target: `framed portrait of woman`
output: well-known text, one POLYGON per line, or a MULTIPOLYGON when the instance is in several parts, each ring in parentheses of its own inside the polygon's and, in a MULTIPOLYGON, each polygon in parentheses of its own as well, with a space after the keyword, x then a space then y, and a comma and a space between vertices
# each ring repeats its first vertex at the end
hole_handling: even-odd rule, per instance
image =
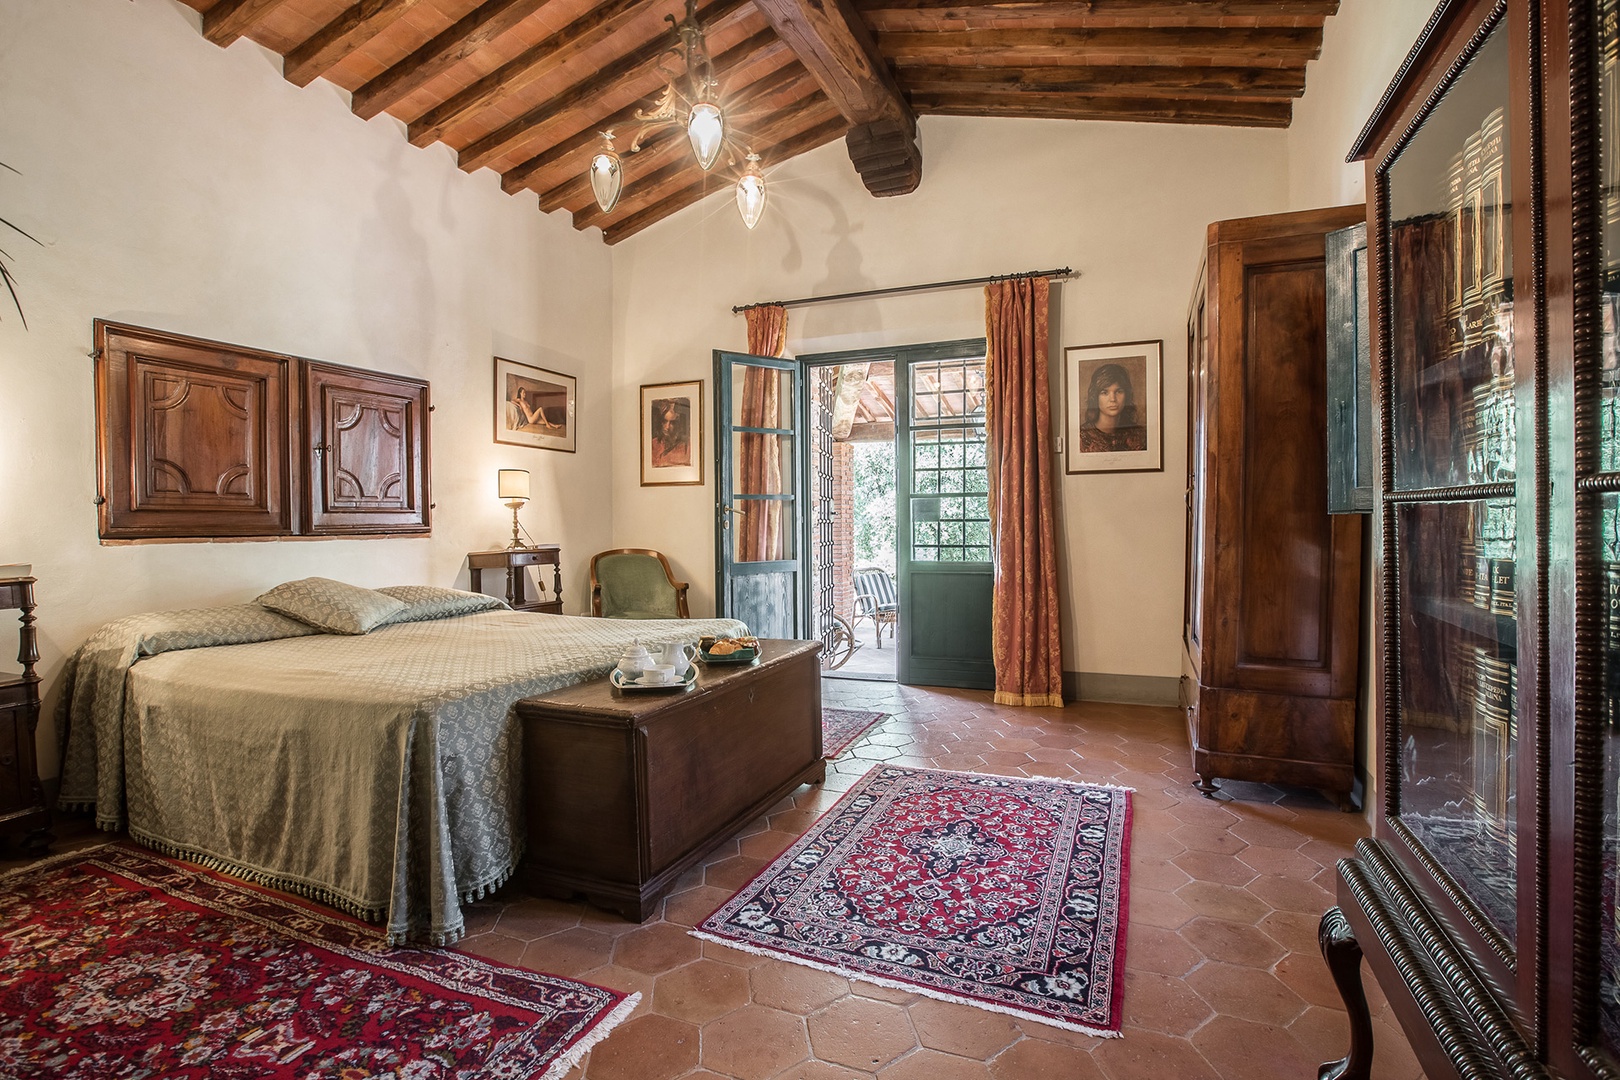
POLYGON ((576 402, 577 380, 573 377, 495 356, 494 389, 495 442, 574 453, 576 444, 576 402))
POLYGON ((1069 347, 1065 349, 1065 473, 1138 471, 1162 471, 1162 340, 1069 347))
POLYGON ((640 390, 639 429, 640 433, 640 482, 641 486, 694 485, 703 483, 703 381, 641 385, 640 390))

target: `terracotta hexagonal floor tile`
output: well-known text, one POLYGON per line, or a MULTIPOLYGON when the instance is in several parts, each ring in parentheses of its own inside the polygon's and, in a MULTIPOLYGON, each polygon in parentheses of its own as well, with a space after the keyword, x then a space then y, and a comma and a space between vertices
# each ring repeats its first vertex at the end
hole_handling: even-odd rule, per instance
POLYGON ((695 926, 733 895, 732 891, 713 886, 700 886, 668 896, 664 903, 663 918, 668 922, 688 927, 695 926))
POLYGON ((739 851, 741 855, 773 860, 796 839, 797 835, 774 829, 770 829, 739 840, 739 851))
POLYGON ((920 995, 898 987, 889 987, 853 978, 851 982, 851 991, 854 995, 868 999, 904 1005, 910 1004, 919 999, 920 995))
POLYGON ((1254 818, 1249 818, 1233 826, 1233 830, 1251 845, 1298 849, 1310 838, 1302 836, 1300 832, 1286 824, 1254 818))
POLYGON ((750 995, 749 972, 711 960, 700 959, 657 977, 652 1001, 655 1012, 700 1025, 717 1018, 748 1003, 750 995))
POLYGON ((1178 1037, 1188 1036, 1215 1014, 1215 1010, 1183 979, 1151 973, 1126 971, 1124 1001, 1129 1003, 1129 1020, 1134 1026, 1178 1037))
POLYGON ((465 938, 455 946, 458 950, 474 955, 511 964, 520 964, 522 957, 528 946, 526 941, 495 933, 485 933, 465 938))
POLYGON ((1191 1037, 1191 1042, 1216 1070, 1215 1075, 1222 1078, 1232 1077, 1247 1080, 1287 1080, 1315 1076, 1319 1062, 1315 1061, 1283 1027, 1259 1023, 1229 1016, 1217 1016, 1191 1037))
POLYGON ((588 983, 630 993, 639 993, 642 999, 636 1010, 636 1014, 653 1011, 652 1000, 655 982, 654 977, 645 973, 611 964, 581 973, 578 977, 588 983))
POLYGON ((788 1013, 750 1004, 703 1026, 700 1059, 703 1066, 721 1074, 745 1080, 767 1080, 811 1056, 803 1018, 788 1013))
POLYGON ((1141 859, 1132 861, 1130 883, 1133 888, 1143 887, 1172 892, 1191 881, 1192 877, 1173 861, 1161 859, 1141 859))
POLYGON ((810 1060, 791 1065, 771 1079, 774 1080, 870 1080, 873 1074, 865 1072, 859 1072, 828 1062, 810 1060))
POLYGON ((580 925, 583 906, 577 902, 569 903, 553 900, 526 897, 506 905, 499 915, 496 927, 498 931, 509 936, 531 940, 580 925))
POLYGON ((1093 1059, 1088 1049, 1026 1037, 1004 1051, 989 1063, 989 1072, 992 1080, 1107 1080, 1098 1065, 1093 1059))
MULTIPOLYGON (((770 859, 738 855, 707 866, 705 872, 705 884, 727 890, 729 894, 734 893, 748 883, 769 863, 770 859)), ((783 818, 795 815, 815 816, 809 812, 794 810, 778 816, 783 818)))
POLYGON ((1320 914, 1335 904, 1334 895, 1313 881, 1268 875, 1249 882, 1246 886, 1247 890, 1268 903, 1273 909, 1320 914))
POLYGON ((1170 836, 1191 851, 1205 852, 1221 856, 1232 856, 1242 851, 1250 845, 1232 832, 1228 824, 1181 824, 1170 831, 1170 836))
POLYGON ((1177 889, 1174 894, 1188 905, 1196 914, 1248 924, 1254 923, 1270 912, 1270 906, 1241 887, 1196 880, 1177 889))
POLYGON ((1190 850, 1175 857, 1173 863, 1195 880, 1235 886, 1245 886, 1259 875, 1245 863, 1229 854, 1221 854, 1198 850, 1190 850))
POLYGON ((975 1007, 924 997, 910 1004, 908 1012, 922 1047, 983 1061, 993 1057, 1021 1036, 1020 1030, 1006 1015, 975 1007))
POLYGON ((700 941, 701 954, 704 958, 711 959, 737 967, 751 969, 772 962, 771 958, 755 953, 751 953, 729 947, 720 943, 711 941, 700 941))
POLYGON ((1325 1062, 1343 1057, 1349 1049, 1349 1025, 1348 1018, 1343 1010, 1316 1006, 1310 1006, 1298 1017, 1288 1025, 1288 1029, 1307 1054, 1325 1062))
MULTIPOLYGON (((1132 1029, 1121 1039, 1106 1040, 1098 1044, 1092 1058, 1110 1080, 1229 1080, 1209 1063, 1187 1039, 1174 1037, 1157 1032, 1132 1029)), ((1248 1080, 1255 1074, 1242 1074, 1248 1080)))
POLYGON ((613 938, 594 930, 578 927, 539 939, 529 944, 522 956, 521 965, 532 969, 576 978, 580 973, 609 964, 613 948, 613 938))
POLYGON ((1131 925, 1144 924, 1174 930, 1180 927, 1193 917, 1194 910, 1177 895, 1150 889, 1131 889, 1128 905, 1128 916, 1131 925))
POLYGON ((1257 925, 1271 937, 1290 951, 1303 953, 1315 951, 1319 955, 1318 932, 1321 915, 1286 911, 1273 911, 1261 918, 1257 925))
POLYGON ((697 1065, 699 1057, 698 1028, 662 1015, 650 1014, 633 1018, 616 1029, 609 1038, 592 1049, 586 1073, 589 1080, 668 1080, 682 1075, 697 1065))
POLYGON ((1130 925, 1128 931, 1127 970, 1161 974, 1178 978, 1186 974, 1206 958, 1178 932, 1148 925, 1130 925))
POLYGON ((1223 1017, 1231 1017, 1284 1027, 1306 1010, 1306 1002, 1284 983, 1268 972, 1213 961, 1202 966, 1187 977, 1187 983, 1199 996, 1219 1009, 1223 1017))
POLYGON ((701 952, 698 940, 690 935, 684 927, 661 922, 643 926, 621 937, 614 948, 614 962, 622 966, 656 975, 666 972, 697 959, 701 952))
POLYGON ((1181 928, 1180 933, 1193 947, 1210 959, 1234 965, 1266 971, 1286 954, 1284 948, 1253 924, 1239 923, 1199 916, 1181 928))
POLYGON ((1275 975, 1304 999, 1313 1005, 1342 1009, 1342 999, 1325 961, 1319 953, 1292 952, 1279 961, 1272 970, 1275 975))
POLYGON ((809 1019, 810 1038, 815 1057, 859 1070, 875 1071, 917 1046, 918 1040, 906 1010, 898 1005, 866 998, 851 996, 837 1001, 809 1019))
POLYGON ((989 1066, 983 1060, 957 1056, 922 1047, 878 1071, 877 1080, 990 1080, 989 1066))
POLYGON ((1303 880, 1309 880, 1321 872, 1322 867, 1302 849, 1288 849, 1258 846, 1249 846, 1238 854, 1238 858, 1262 875, 1278 875, 1303 880))
POLYGON ((850 992, 849 981, 840 976, 796 964, 779 961, 771 961, 754 968, 750 974, 753 1000, 758 1004, 802 1015, 809 1015, 850 992))

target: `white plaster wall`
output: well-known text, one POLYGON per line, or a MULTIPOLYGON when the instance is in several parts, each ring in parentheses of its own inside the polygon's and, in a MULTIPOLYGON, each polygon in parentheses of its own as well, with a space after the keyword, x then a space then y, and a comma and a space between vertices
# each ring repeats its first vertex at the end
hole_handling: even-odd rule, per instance
MULTIPOLYGON (((747 331, 733 304, 1066 266, 1081 274, 1057 288, 1051 345, 1055 373, 1065 346, 1158 338, 1165 340, 1163 472, 1066 476, 1061 481, 1066 670, 1171 677, 1178 675, 1183 576, 1186 398, 1185 313, 1208 223, 1287 209, 1286 133, 1232 128, 929 117, 920 126, 926 174, 919 190, 908 196, 875 200, 860 186, 841 140, 768 171, 769 206, 753 234, 744 229, 729 194, 720 194, 614 247, 614 428, 634 432, 639 384, 703 377, 712 426, 711 349, 744 350, 747 331)), ((790 309, 789 355, 984 336, 982 289, 966 289, 790 309)), ((712 460, 702 488, 640 488, 634 439, 625 436, 614 444, 614 543, 663 549, 692 584, 694 613, 712 611, 714 552, 712 460)))
POLYGON ((1347 164, 1344 160, 1435 8, 1429 0, 1341 0, 1339 11, 1325 23, 1321 56, 1308 65, 1305 95, 1295 103, 1288 139, 1289 196, 1291 206, 1301 209, 1365 202, 1364 163, 1347 164))
MULTIPOLYGON (((29 329, 0 301, 0 560, 34 564, 46 689, 54 700, 61 659, 104 621, 137 611, 245 601, 276 582, 317 573, 371 586, 408 582, 466 586, 465 552, 504 543, 511 519, 494 492, 497 467, 529 468, 535 497, 521 517, 535 538, 565 545, 565 600, 579 612, 587 557, 610 540, 610 255, 597 232, 575 233, 564 216, 547 218, 531 199, 505 196, 492 172, 466 176, 443 149, 412 149, 390 117, 365 124, 349 111, 346 93, 320 80, 302 91, 281 79, 279 58, 244 40, 222 51, 199 36, 199 15, 171 0, 0 0, 0 159, 21 175, 0 172, 0 214, 44 241, 43 249, 6 235, 29 329), (91 322, 95 316, 431 380, 434 534, 422 539, 100 546, 96 534, 91 322), (579 376, 579 443, 573 456, 492 443, 492 353, 579 376)), ((39 736, 44 776, 56 775, 54 729, 47 718, 39 736)), ((14 656, 7 631, 0 635, 0 665, 14 656)))

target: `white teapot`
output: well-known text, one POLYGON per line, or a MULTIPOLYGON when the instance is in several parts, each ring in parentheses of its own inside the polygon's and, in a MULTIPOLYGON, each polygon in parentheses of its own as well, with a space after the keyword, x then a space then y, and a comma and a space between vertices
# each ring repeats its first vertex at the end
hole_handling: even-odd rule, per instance
POLYGON ((645 670, 655 664, 655 658, 638 640, 634 640, 623 652, 617 665, 617 670, 624 681, 633 681, 639 678, 645 670))

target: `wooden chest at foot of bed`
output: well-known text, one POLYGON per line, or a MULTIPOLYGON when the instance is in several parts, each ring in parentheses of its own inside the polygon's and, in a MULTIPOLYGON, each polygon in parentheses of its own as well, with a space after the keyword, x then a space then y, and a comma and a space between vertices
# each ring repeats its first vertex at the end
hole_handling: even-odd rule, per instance
POLYGON ((695 687, 685 691, 619 691, 604 679, 521 700, 516 707, 523 731, 523 767, 527 846, 516 880, 531 891, 562 898, 582 893, 588 901, 637 921, 648 918, 679 876, 727 838, 800 785, 820 782, 823 777, 819 642, 766 639, 755 665, 699 665, 695 687))

